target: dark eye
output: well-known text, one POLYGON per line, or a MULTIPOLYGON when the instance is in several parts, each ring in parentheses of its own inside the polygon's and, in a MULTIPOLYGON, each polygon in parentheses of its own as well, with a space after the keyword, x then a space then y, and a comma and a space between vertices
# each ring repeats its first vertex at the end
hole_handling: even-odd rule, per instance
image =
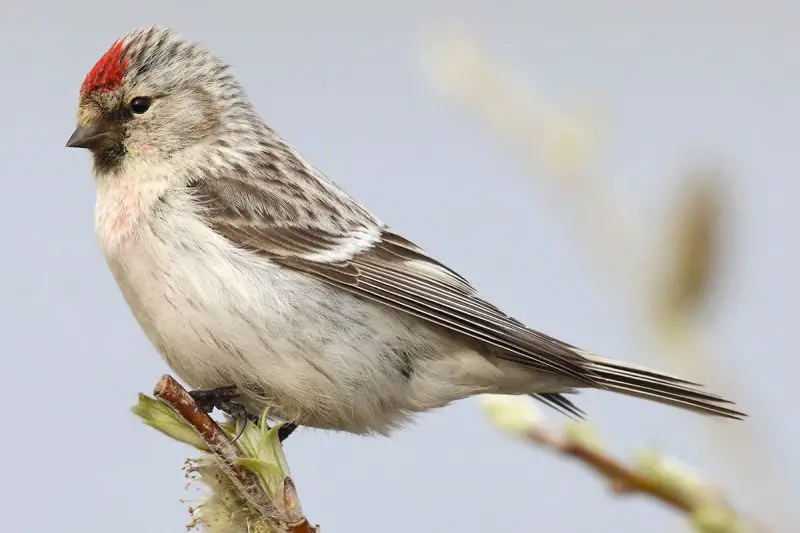
POLYGON ((151 99, 146 97, 136 97, 131 100, 130 104, 130 108, 133 113, 138 114, 142 114, 146 112, 149 108, 151 104, 151 99))

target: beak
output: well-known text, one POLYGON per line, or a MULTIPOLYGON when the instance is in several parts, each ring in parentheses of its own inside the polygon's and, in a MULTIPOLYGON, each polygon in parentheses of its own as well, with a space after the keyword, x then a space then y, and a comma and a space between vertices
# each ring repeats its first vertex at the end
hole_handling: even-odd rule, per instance
POLYGON ((98 142, 109 136, 110 132, 104 128, 102 124, 98 123, 86 127, 80 126, 76 128, 66 143, 66 147, 86 148, 91 149, 96 146, 98 142))

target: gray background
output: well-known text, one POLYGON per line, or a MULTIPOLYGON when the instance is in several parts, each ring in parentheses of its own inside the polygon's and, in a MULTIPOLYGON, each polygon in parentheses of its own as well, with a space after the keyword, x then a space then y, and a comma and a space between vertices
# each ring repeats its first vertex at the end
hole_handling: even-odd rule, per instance
MULTIPOLYGON (((654 364, 630 314, 607 287, 567 223, 568 217, 505 150, 431 91, 417 58, 421 30, 438 21, 463 21, 498 57, 526 72, 553 96, 577 93, 595 95, 608 105, 611 130, 603 169, 656 227, 688 156, 698 153, 716 155, 733 169, 729 245, 725 250, 722 299, 709 326, 720 361, 753 387, 746 410, 761 423, 771 426, 769 460, 777 462, 798 496, 800 464, 791 453, 800 438, 796 407, 798 270, 798 165, 800 8, 796 2, 635 2, 446 1, 227 2, 204 6, 195 2, 77 2, 21 2, 4 6, 0 23, 2 238, 0 321, 2 397, 6 415, 0 441, 0 529, 17 532, 52 531, 178 532, 187 520, 181 465, 189 450, 145 428, 128 411, 138 391, 148 391, 165 368, 133 320, 102 260, 93 236, 94 191, 87 154, 62 148, 72 129, 78 88, 86 72, 116 38, 139 25, 168 25, 206 44, 230 62, 266 119, 320 167, 392 225, 470 278, 487 296, 533 326, 603 353, 654 364)), ((327 531, 609 531, 675 531, 679 518, 645 500, 615 501, 581 468, 506 438, 488 426, 473 400, 421 417, 416 426, 389 439, 370 439, 305 430, 289 441, 288 453, 306 512, 327 531)), ((760 500, 766 491, 722 468, 700 441, 693 415, 600 393, 584 393, 580 400, 616 452, 627 453, 647 443, 659 446, 728 485, 737 505, 776 520, 760 500)))

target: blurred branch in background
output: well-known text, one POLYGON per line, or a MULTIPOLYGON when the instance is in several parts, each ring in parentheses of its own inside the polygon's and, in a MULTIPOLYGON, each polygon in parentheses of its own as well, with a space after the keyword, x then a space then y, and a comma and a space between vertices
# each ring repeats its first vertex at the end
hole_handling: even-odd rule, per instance
POLYGON ((640 452, 632 467, 620 462, 605 451, 599 439, 585 422, 577 422, 570 425, 562 436, 547 428, 541 415, 527 398, 515 396, 485 395, 483 399, 484 408, 491 421, 501 429, 515 436, 559 454, 576 460, 594 471, 607 482, 612 492, 618 495, 646 495, 687 516, 693 528, 699 533, 753 533, 761 530, 757 525, 746 523, 731 507, 717 490, 701 480, 696 474, 674 460, 665 457, 654 451, 640 452))
POLYGON ((188 461, 187 475, 206 485, 210 495, 199 505, 190 509, 192 519, 188 528, 201 528, 209 533, 318 533, 318 527, 312 526, 303 514, 297 492, 291 479, 278 434, 279 425, 269 429, 266 420, 266 411, 258 425, 248 422, 237 439, 236 423, 223 429, 207 414, 201 411, 187 391, 171 377, 165 375, 156 386, 153 398, 140 394, 138 404, 131 410, 147 424, 175 440, 191 445, 204 454, 201 458, 188 461))
MULTIPOLYGON (((524 162, 537 171, 533 174, 559 195, 569 214, 568 221, 577 225, 586 244, 605 267, 605 273, 633 307, 635 318, 644 317, 647 334, 670 364, 680 366, 683 373, 729 393, 746 412, 754 405, 742 384, 736 382, 724 365, 716 365, 702 333, 699 311, 706 306, 714 277, 721 231, 720 218, 723 209, 721 172, 709 167, 690 175, 685 193, 675 211, 673 231, 650 250, 647 245, 655 239, 639 231, 646 226, 637 221, 608 181, 594 174, 602 135, 590 114, 568 113, 547 102, 516 70, 505 68, 485 53, 477 43, 459 31, 440 31, 423 52, 424 66, 432 83, 445 97, 478 117, 499 140, 515 148, 524 162)), ((756 416, 738 424, 700 423, 709 436, 709 451, 751 488, 752 500, 772 516, 788 512, 795 497, 775 458, 767 430, 756 416)))

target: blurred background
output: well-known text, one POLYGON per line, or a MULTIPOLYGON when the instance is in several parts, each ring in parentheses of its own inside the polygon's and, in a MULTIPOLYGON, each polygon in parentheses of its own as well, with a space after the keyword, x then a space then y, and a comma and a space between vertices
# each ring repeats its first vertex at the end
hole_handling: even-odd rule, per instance
MULTIPOLYGON (((796 385, 800 255, 794 229, 799 223, 797 174, 800 4, 796 2, 626 1, 499 2, 459 0, 247 2, 240 0, 204 5, 189 1, 119 3, 79 0, 68 2, 25 1, 5 6, 0 24, 0 88, 4 118, 0 136, 3 261, 0 265, 0 362, 6 418, 0 441, 0 507, 6 532, 181 532, 200 494, 186 490, 181 465, 191 450, 148 430, 128 409, 167 370, 131 316, 96 246, 93 231, 94 188, 87 155, 62 148, 73 127, 78 90, 85 74, 116 38, 140 25, 162 24, 202 42, 228 61, 267 121, 321 169, 395 228, 465 275, 491 300, 533 327, 606 355, 685 374, 736 400, 751 417, 741 423, 716 422, 649 403, 589 391, 577 398, 611 452, 622 457, 649 446, 682 460, 724 491, 738 510, 754 515, 772 531, 798 530, 794 504, 800 495, 796 385)), ((681 531, 684 519, 647 498, 616 498, 582 466, 508 438, 487 423, 474 399, 419 418, 418 424, 385 440, 300 430, 285 447, 306 513, 326 531, 681 531)), ((564 418, 545 412, 556 429, 564 418)))

